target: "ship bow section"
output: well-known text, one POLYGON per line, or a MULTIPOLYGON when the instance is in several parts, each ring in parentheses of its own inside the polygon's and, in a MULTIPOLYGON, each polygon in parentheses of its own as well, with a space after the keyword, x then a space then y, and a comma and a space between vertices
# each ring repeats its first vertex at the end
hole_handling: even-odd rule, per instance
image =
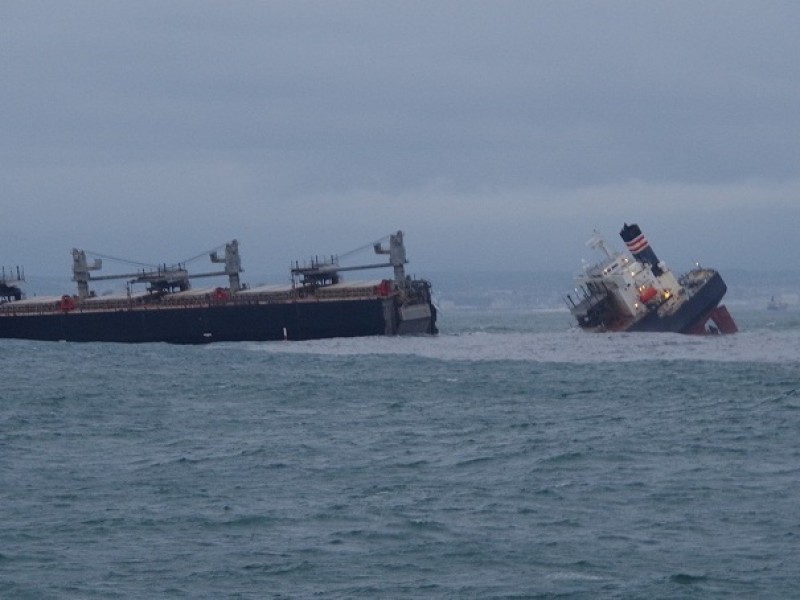
POLYGON ((693 306, 687 313, 684 326, 680 329, 681 333, 697 334, 736 333, 738 329, 735 322, 725 306, 720 304, 727 290, 727 286, 719 273, 713 270, 697 269, 689 273, 680 280, 687 289, 692 290, 692 295, 688 303, 693 306))

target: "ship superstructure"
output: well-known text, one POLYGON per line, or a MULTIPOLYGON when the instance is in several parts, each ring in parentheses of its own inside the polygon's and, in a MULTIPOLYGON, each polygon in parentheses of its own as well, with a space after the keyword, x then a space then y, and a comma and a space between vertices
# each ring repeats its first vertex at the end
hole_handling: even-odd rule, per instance
POLYGON ((615 252, 608 246, 600 235, 596 234, 586 243, 604 256, 600 262, 587 268, 577 278, 576 296, 567 296, 568 307, 582 329, 592 331, 667 331, 683 333, 734 333, 737 328, 727 309, 719 303, 728 289, 717 270, 698 267, 679 277, 675 276, 666 264, 660 261, 637 224, 625 224, 619 234, 626 244, 627 252, 615 252))
POLYGON ((158 266, 117 275, 98 275, 103 265, 101 258, 88 259, 85 250, 72 250, 72 270, 78 293, 59 296, 23 298, 17 279, 0 279, 0 337, 47 340, 137 342, 203 343, 219 341, 293 340, 356 336, 436 333, 436 310, 432 303, 430 282, 422 279, 413 279, 405 274, 406 254, 402 231, 387 236, 388 247, 380 241, 373 244, 374 253, 388 256, 388 261, 364 265, 340 266, 337 257, 293 264, 291 283, 251 287, 241 284, 242 265, 237 239, 225 245, 224 256, 212 251, 209 256, 212 263, 224 265, 222 270, 191 274, 184 264, 158 266), (387 267, 393 268, 393 278, 365 281, 344 281, 343 272, 387 267), (127 279, 127 292, 97 296, 92 287, 93 283, 113 279, 127 279), (228 286, 194 289, 191 284, 193 279, 226 275, 228 286))

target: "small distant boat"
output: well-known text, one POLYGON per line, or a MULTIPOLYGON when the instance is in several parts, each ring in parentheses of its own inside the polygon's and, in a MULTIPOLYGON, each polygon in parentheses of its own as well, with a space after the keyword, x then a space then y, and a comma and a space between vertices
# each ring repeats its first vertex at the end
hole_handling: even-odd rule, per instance
POLYGON ((775 298, 773 295, 767 305, 767 310, 784 310, 788 308, 788 303, 782 300, 775 298))

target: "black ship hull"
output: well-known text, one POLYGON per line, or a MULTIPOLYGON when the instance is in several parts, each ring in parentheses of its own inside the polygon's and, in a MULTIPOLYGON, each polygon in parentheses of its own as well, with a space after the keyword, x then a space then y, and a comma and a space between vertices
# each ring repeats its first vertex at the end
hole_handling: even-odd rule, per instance
POLYGON ((727 291, 727 287, 719 273, 715 274, 672 314, 662 315, 657 311, 653 311, 632 324, 626 331, 649 332, 701 333, 712 312, 719 304, 727 291))
POLYGON ((591 331, 642 332, 665 332, 695 334, 700 334, 717 332, 732 333, 736 331, 736 327, 725 308, 719 305, 727 290, 727 286, 718 272, 714 271, 712 275, 701 284, 692 287, 690 296, 672 311, 661 310, 656 305, 646 314, 635 320, 621 318, 609 295, 605 294, 587 297, 584 301, 571 307, 571 312, 576 317, 579 327, 591 331))
POLYGON ((370 299, 313 301, 266 304, 141 308, 119 310, 9 315, 0 316, 0 338, 15 338, 50 341, 147 343, 160 342, 182 344, 200 344, 214 342, 237 341, 305 340, 339 337, 436 333, 436 311, 432 304, 419 305, 413 314, 405 315, 392 298, 368 298, 370 299))

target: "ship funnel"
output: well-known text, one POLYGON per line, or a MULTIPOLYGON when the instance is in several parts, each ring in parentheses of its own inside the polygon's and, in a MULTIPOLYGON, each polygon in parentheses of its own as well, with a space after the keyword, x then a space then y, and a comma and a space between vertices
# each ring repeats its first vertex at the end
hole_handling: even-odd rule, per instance
POLYGON ((626 222, 620 233, 621 238, 626 244, 627 248, 637 261, 649 264, 652 271, 656 277, 660 276, 663 272, 659 265, 659 260, 637 224, 628 225, 626 222))

